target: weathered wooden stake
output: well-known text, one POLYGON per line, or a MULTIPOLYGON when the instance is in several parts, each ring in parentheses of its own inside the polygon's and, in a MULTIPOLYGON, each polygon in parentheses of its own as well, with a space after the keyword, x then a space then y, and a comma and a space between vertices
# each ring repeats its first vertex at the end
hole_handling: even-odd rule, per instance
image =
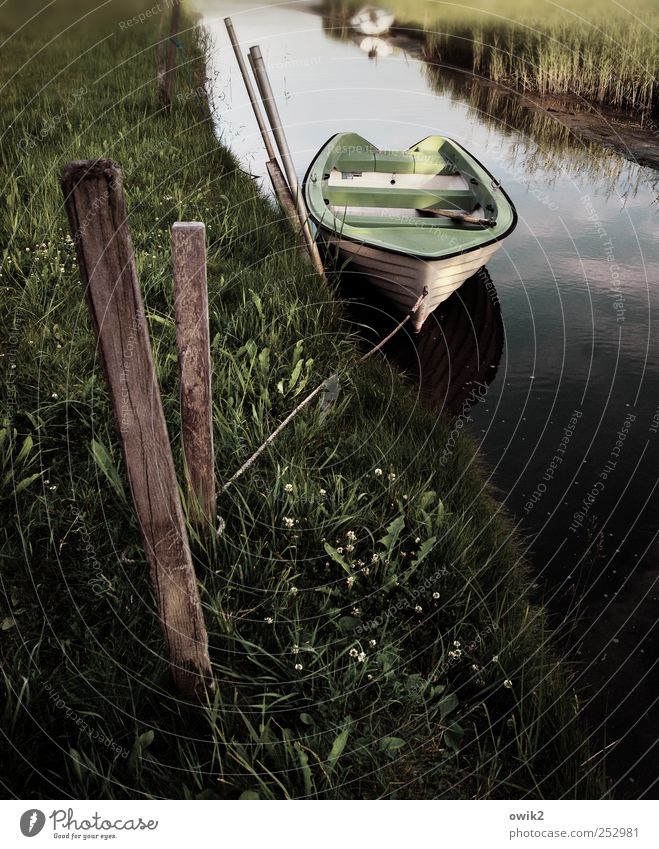
POLYGON ((175 686, 181 696, 187 699, 201 698, 204 688, 213 686, 206 631, 195 577, 150 344, 126 214, 121 171, 113 160, 101 160, 70 163, 63 171, 62 187, 82 278, 123 449, 127 473, 157 598, 175 686))
POLYGON ((172 247, 174 286, 174 299, 180 382, 180 400, 189 512, 192 521, 206 531, 215 530, 216 498, 212 425, 211 371, 205 241, 205 225, 200 222, 175 222, 172 228, 172 247))
POLYGON ((302 246, 306 250, 305 244, 299 226, 299 221, 296 208, 284 176, 278 163, 276 160, 267 160, 266 166, 276 197, 282 210, 286 215, 294 230, 298 232, 299 240, 302 246))
POLYGON ((176 52, 175 38, 179 32, 180 16, 180 0, 173 0, 171 17, 169 38, 160 42, 158 52, 158 72, 157 76, 158 92, 158 105, 169 109, 171 105, 171 91, 176 52))

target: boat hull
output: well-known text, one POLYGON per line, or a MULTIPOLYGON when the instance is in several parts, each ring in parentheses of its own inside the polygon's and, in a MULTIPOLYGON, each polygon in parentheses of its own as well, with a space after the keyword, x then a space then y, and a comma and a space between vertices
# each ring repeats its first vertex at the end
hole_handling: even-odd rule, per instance
POLYGON ((333 231, 320 227, 319 234, 321 243, 337 264, 337 270, 362 274, 402 312, 409 312, 426 290, 427 294, 421 304, 412 315, 412 321, 415 331, 419 331, 430 314, 468 279, 487 263, 491 257, 502 245, 498 242, 474 249, 451 257, 429 260, 410 255, 399 254, 369 245, 340 238, 333 231))

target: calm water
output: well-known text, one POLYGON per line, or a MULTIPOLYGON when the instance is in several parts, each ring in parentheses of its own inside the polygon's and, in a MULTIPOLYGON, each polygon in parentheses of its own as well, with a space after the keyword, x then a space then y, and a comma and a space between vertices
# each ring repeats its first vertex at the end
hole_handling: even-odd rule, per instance
MULTIPOLYGON (((384 149, 405 148, 431 133, 453 136, 499 177, 518 208, 519 226, 487 268, 492 281, 473 280, 439 310, 419 342, 405 335, 387 352, 420 386, 435 408, 450 408, 479 442, 494 483, 528 543, 540 598, 548 604, 556 628, 576 665, 575 683, 589 700, 588 713, 596 747, 611 743, 606 764, 618 795, 653 795, 657 709, 657 532, 659 528, 659 347, 656 331, 659 267, 656 174, 614 155, 591 150, 567 134, 552 118, 530 120, 512 101, 441 68, 429 68, 401 49, 373 60, 354 40, 340 40, 323 31, 322 20, 305 5, 266 5, 253 12, 246 3, 201 3, 215 43, 214 91, 218 133, 254 175, 264 176, 264 152, 221 21, 230 14, 245 49, 258 42, 262 49, 300 176, 316 151, 335 131, 354 130, 384 149), (500 306, 489 297, 495 290, 500 306)), ((345 284, 356 301, 354 318, 370 327, 370 340, 391 327, 389 309, 356 280, 345 284)))

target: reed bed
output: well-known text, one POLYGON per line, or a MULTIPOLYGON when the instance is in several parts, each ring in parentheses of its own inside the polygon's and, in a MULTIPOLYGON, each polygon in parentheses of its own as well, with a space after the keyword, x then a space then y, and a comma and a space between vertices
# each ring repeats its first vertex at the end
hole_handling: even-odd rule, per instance
MULTIPOLYGON (((581 0, 564 5, 526 0, 504 0, 500 2, 471 2, 460 5, 426 0, 393 0, 386 4, 396 15, 396 25, 401 28, 423 32, 425 58, 431 62, 465 69, 496 82, 541 94, 569 95, 588 103, 604 105, 636 116, 641 124, 658 115, 659 95, 657 72, 659 65, 659 43, 655 35, 659 27, 659 7, 650 0, 635 0, 622 6, 613 2, 591 3, 581 0)), ((361 4, 352 0, 325 0, 324 6, 329 26, 345 26, 348 19, 361 4)))

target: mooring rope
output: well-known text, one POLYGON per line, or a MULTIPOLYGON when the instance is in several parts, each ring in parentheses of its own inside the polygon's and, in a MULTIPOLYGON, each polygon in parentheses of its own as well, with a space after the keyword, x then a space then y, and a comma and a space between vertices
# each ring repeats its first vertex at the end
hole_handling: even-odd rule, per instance
MULTIPOLYGON (((339 373, 335 372, 308 395, 303 400, 280 424, 248 459, 226 482, 219 492, 222 493, 246 471, 247 471, 284 428, 324 389, 333 381, 339 378, 339 373)), ((429 292, 425 286, 422 294, 408 313, 390 333, 375 346, 360 358, 357 362, 363 362, 378 351, 392 338, 397 334, 417 310, 429 292)))

